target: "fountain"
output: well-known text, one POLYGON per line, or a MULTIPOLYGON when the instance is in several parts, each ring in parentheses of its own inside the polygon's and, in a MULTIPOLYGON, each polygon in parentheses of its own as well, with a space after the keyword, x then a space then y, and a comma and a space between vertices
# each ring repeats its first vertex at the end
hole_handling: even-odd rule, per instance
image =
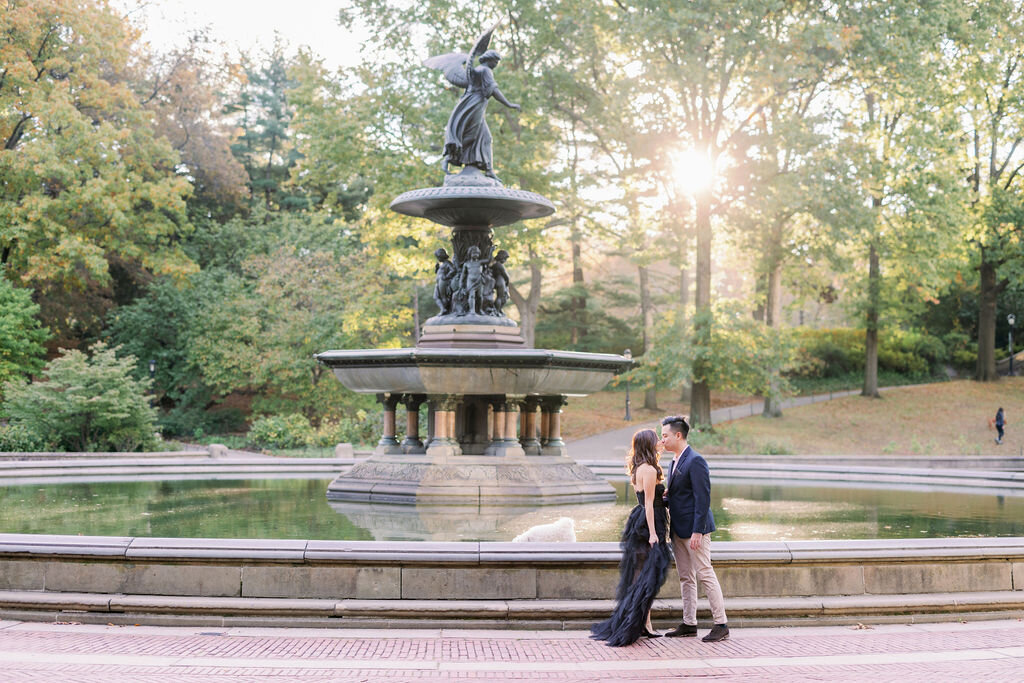
POLYGON ((494 251, 493 228, 553 214, 556 207, 540 194, 504 187, 493 171, 490 134, 483 116, 490 96, 515 110, 498 88, 492 73, 500 57, 488 47, 493 28, 482 35, 469 55, 455 53, 427 59, 425 65, 443 70, 450 83, 467 88, 448 121, 445 134, 444 182, 441 187, 414 189, 394 198, 390 208, 404 215, 423 218, 451 228, 451 251, 438 247, 434 297, 440 312, 425 322, 415 348, 327 351, 316 355, 350 391, 375 394, 383 407, 383 432, 373 456, 333 480, 326 493, 330 500, 487 505, 577 503, 615 500, 614 488, 568 457, 560 429, 560 415, 568 399, 601 390, 614 375, 631 367, 631 361, 618 355, 527 348, 517 324, 503 312, 508 296, 507 251, 494 251), (427 404, 427 440, 421 439, 419 417, 421 405, 427 404), (405 436, 398 442, 397 407, 405 407, 405 436), (464 166, 459 174, 449 173, 449 165, 464 166))

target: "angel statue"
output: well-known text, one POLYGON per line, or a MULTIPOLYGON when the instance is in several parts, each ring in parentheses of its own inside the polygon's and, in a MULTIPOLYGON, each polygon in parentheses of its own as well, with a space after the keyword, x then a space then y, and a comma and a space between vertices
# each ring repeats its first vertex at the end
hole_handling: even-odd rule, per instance
POLYGON ((445 131, 445 148, 442 166, 446 177, 449 173, 449 165, 473 166, 479 169, 488 177, 500 183, 493 170, 492 155, 492 137, 484 117, 489 97, 493 97, 505 106, 518 111, 521 106, 509 102, 498 87, 492 72, 500 59, 497 52, 487 48, 496 25, 480 36, 470 54, 454 53, 431 57, 423 62, 426 67, 442 70, 447 80, 456 86, 466 89, 450 116, 445 131), (473 63, 478 57, 481 65, 474 67, 473 63))

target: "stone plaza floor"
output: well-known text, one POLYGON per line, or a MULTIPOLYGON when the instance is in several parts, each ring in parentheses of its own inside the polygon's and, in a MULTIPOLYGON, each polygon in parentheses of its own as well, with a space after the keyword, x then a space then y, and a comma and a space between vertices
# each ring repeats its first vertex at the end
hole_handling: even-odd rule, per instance
POLYGON ((734 629, 730 640, 711 645, 692 638, 643 640, 627 648, 611 648, 587 638, 586 632, 473 631, 465 630, 225 629, 0 622, 0 681, 135 681, 389 681, 652 681, 709 678, 728 681, 928 681, 932 683, 957 680, 1024 681, 1024 621, 1014 620, 871 626, 762 628, 734 629))

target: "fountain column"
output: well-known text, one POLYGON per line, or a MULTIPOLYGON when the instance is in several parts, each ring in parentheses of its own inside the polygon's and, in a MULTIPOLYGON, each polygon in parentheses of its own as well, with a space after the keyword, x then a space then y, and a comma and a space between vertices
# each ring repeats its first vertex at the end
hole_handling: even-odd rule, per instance
POLYGON ((517 438, 518 416, 517 404, 507 396, 501 396, 490 399, 493 411, 492 418, 492 439, 485 451, 486 456, 523 455, 523 450, 517 438))
POLYGON ((520 435, 520 442, 524 451, 528 455, 541 455, 541 444, 537 437, 537 410, 540 404, 540 397, 532 396, 528 396, 521 402, 521 415, 522 417, 520 435))
POLYGON ((407 420, 406 429, 406 435, 401 444, 402 452, 419 454, 425 452, 423 441, 419 437, 419 409, 426 399, 425 395, 417 394, 407 394, 402 397, 402 401, 406 408, 406 416, 407 420))
POLYGON ((518 434, 519 430, 520 408, 520 401, 523 397, 512 397, 510 396, 506 398, 506 422, 504 443, 509 444, 513 444, 520 448, 518 434))
POLYGON ((427 454, 433 456, 444 456, 461 455, 461 449, 455 433, 455 418, 460 397, 449 395, 429 397, 433 410, 433 437, 426 449, 427 454))
POLYGON ((560 418, 563 406, 567 404, 566 396, 546 396, 541 398, 541 406, 543 411, 547 416, 547 431, 542 434, 541 445, 541 454, 546 455, 567 455, 567 450, 564 442, 561 437, 560 418))
POLYGON ((380 454, 396 454, 404 452, 396 439, 396 407, 401 398, 401 394, 385 393, 377 394, 377 401, 383 405, 383 433, 374 452, 380 454))

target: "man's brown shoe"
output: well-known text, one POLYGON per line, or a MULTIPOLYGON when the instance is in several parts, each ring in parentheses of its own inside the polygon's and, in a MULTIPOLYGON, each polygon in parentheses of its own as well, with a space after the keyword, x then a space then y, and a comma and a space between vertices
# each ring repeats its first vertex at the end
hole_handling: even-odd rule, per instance
POLYGON ((679 626, 663 634, 667 637, 695 637, 697 634, 697 626, 681 623, 679 626))
POLYGON ((729 637, 729 629, 727 624, 715 624, 710 632, 701 640, 704 642, 716 642, 728 639, 729 637))

